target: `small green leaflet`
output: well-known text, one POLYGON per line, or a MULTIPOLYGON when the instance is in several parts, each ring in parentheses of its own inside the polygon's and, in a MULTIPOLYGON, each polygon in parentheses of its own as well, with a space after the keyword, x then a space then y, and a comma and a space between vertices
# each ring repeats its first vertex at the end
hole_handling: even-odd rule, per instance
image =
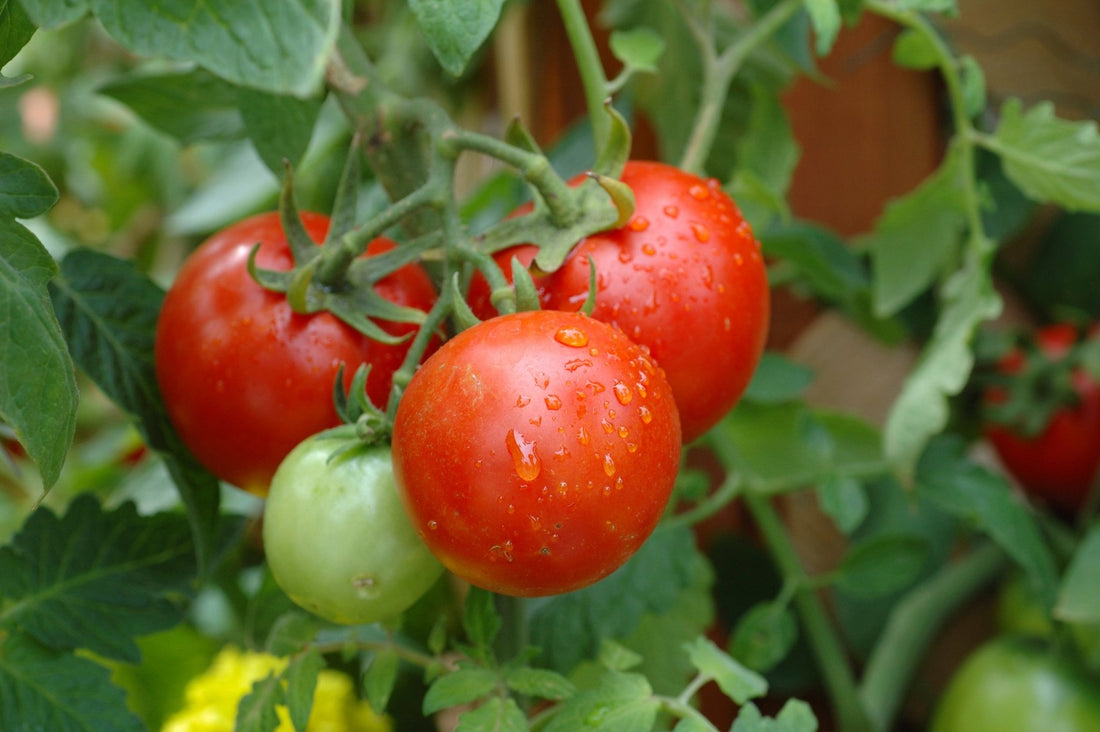
MULTIPOLYGON (((18 0, 0 0, 0 68, 4 67, 23 47, 33 35, 36 29, 18 0)), ((4 80, 0 76, 0 85, 4 80)))
POLYGON ((927 541, 921 536, 900 534, 883 534, 852 545, 837 572, 837 585, 852 597, 867 598, 886 596, 905 587, 916 580, 927 563, 930 548, 927 541))
POLYGON ((1100 523, 1093 526, 1078 547, 1065 573, 1054 610, 1054 615, 1061 620, 1071 622, 1100 623, 1100 523))
POLYGON ((840 29, 842 20, 840 10, 836 0, 804 0, 804 4, 809 14, 816 37, 815 47, 819 56, 825 56, 830 51, 840 29))
POLYGON ((661 35, 648 27, 639 27, 626 30, 613 30, 609 39, 609 46, 614 56, 628 68, 635 71, 654 72, 658 70, 657 63, 664 51, 665 43, 661 35))
POLYGON ((686 649, 694 665, 699 672, 713 678, 723 693, 740 705, 747 703, 750 699, 757 698, 767 693, 768 683, 764 677, 735 660, 716 646, 711 640, 699 636, 693 643, 687 644, 686 649))
POLYGON ((789 699, 775 718, 764 717, 756 705, 751 702, 742 707, 730 732, 815 732, 818 728, 818 723, 810 706, 804 701, 797 699, 789 699))
POLYGON ((32 218, 48 211, 58 199, 58 190, 45 172, 39 166, 32 162, 8 153, 0 152, 0 218, 32 218))
POLYGON ((409 0, 409 5, 430 48, 444 69, 454 76, 459 76, 466 68, 469 62, 497 24, 505 0, 469 0, 462 2, 453 2, 449 0, 409 0))
POLYGON ((512 698, 493 697, 472 710, 464 712, 458 717, 458 725, 455 732, 527 732, 529 728, 527 717, 512 698))
POLYGON ((563 703, 546 728, 546 732, 575 732, 579 730, 589 730, 593 732, 634 732, 653 729, 659 705, 645 676, 635 673, 627 673, 608 670, 600 676, 596 683, 571 699, 563 703))
POLYGON ((1001 156, 1005 173, 1025 193, 1034 200, 1055 203, 1069 210, 1100 211, 1100 137, 1096 121, 1073 122, 1058 118, 1050 101, 1037 104, 1024 113, 1020 99, 1010 99, 1002 105, 1000 122, 993 136, 979 137, 980 142, 1001 156))

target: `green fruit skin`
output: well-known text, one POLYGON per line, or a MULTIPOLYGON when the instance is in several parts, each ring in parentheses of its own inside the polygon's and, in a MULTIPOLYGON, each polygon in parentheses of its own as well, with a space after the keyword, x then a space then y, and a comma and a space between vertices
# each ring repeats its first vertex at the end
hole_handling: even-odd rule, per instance
POLYGON ((424 595, 443 572, 443 567, 431 554, 410 525, 396 491, 389 447, 354 447, 329 461, 334 451, 347 444, 346 440, 313 436, 294 448, 275 473, 264 510, 263 535, 268 564, 278 584, 294 602, 323 618, 342 624, 370 623, 395 618, 424 595))
POLYGON ((1100 732, 1100 681, 1070 659, 1056 654, 1045 640, 1016 636, 999 636, 979 648, 965 661, 952 678, 936 710, 928 732, 1100 732))

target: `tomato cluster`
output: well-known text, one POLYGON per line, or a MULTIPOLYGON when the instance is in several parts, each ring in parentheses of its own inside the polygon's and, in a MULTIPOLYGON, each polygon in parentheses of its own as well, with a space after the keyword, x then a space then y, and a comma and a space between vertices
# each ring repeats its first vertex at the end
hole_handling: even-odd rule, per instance
MULTIPOLYGON (((543 309, 500 315, 492 308, 484 278, 475 274, 466 299, 481 320, 425 356, 401 395, 392 423, 392 446, 352 447, 338 438, 310 436, 339 422, 331 395, 340 365, 349 379, 359 364, 370 365, 366 393, 377 406, 388 402, 394 373, 407 355, 409 341, 389 346, 372 341, 327 312, 295 314, 282 294, 263 289, 247 271, 248 255, 257 243, 256 267, 286 271, 295 264, 276 213, 250 218, 212 237, 190 257, 165 300, 157 336, 157 375, 170 415, 184 442, 214 474, 233 484, 266 496, 264 535, 270 569, 284 590, 300 605, 336 622, 369 622, 402 613, 446 568, 471 583, 500 593, 529 596, 568 592, 596 582, 623 564, 652 533, 666 509, 679 466, 682 445, 709 430, 740 398, 761 356, 769 320, 769 290, 759 244, 732 201, 716 184, 660 163, 628 162, 621 178, 634 192, 636 210, 624 226, 580 240, 554 273, 533 272, 543 309), (598 281, 592 314, 577 312, 587 297, 592 266, 598 281)), ((400 305, 430 310, 437 292, 424 269, 410 263, 374 284, 377 293, 400 305)), ((530 267, 538 250, 527 244, 494 255, 508 277, 513 255, 530 267)), ((330 221, 321 215, 304 214, 302 220, 314 241, 323 241, 330 221)), ((394 336, 412 334, 416 325, 383 323, 394 336)), ((394 243, 379 238, 366 254, 386 251, 394 243)))

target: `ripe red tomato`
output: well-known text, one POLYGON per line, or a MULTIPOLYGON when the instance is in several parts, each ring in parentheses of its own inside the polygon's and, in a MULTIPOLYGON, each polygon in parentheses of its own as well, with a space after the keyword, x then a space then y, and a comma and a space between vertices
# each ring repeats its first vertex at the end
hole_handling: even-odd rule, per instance
MULTIPOLYGON (((203 465, 222 480, 263 496, 280 461, 304 438, 339 423, 331 397, 338 367, 345 364, 345 387, 360 364, 370 363, 367 393, 376 404, 386 404, 394 371, 400 366, 409 345, 384 345, 368 338, 327 312, 308 315, 294 314, 283 295, 263 289, 246 271, 250 249, 259 242, 256 265, 271 270, 290 270, 294 262, 276 212, 250 217, 212 236, 188 258, 166 296, 158 321, 155 349, 155 370, 168 413, 183 441, 203 465)), ((377 282, 374 290, 392 302, 428 310, 437 296, 428 275, 416 265, 408 265, 377 282)), ((306 212, 301 217, 310 237, 321 242, 328 231, 328 217, 306 212)), ((395 336, 414 331, 416 326, 408 323, 379 323, 395 336)), ((394 247, 390 240, 376 239, 367 250, 370 255, 394 247)))
POLYGON ((678 468, 680 449, 679 420, 670 388, 659 368, 642 348, 611 326, 578 313, 531 311, 496 317, 466 330, 445 344, 421 366, 403 394, 396 416, 392 445, 396 482, 415 530, 446 567, 473 584, 498 593, 531 596, 565 593, 593 583, 622 565, 652 532, 667 504, 678 468))
MULTIPOLYGON (((1025 490, 1060 510, 1072 512, 1080 508, 1087 496, 1100 468, 1100 385, 1083 370, 1076 370, 1072 375, 1072 384, 1079 401, 1055 410, 1046 426, 1036 435, 1024 435, 1010 426, 991 423, 986 426, 986 434, 1003 465, 1025 490)), ((1036 334, 1036 341, 1041 353, 1047 358, 1056 361, 1064 357, 1078 340, 1078 331, 1071 325, 1060 324, 1040 329, 1036 334)), ((999 370, 1008 375, 1019 374, 1025 367, 1024 355, 1017 350, 1010 353, 999 363, 999 370)), ((1004 390, 996 386, 987 391, 986 398, 993 403, 1002 402, 1006 398, 1004 390)))
MULTIPOLYGON (((647 346, 668 377, 679 409, 685 443, 690 442, 711 428, 735 405, 748 384, 763 352, 770 319, 770 295, 760 246, 734 202, 719 187, 717 181, 703 179, 661 162, 629 161, 620 179, 633 189, 636 205, 632 219, 623 227, 590 236, 578 243, 560 269, 536 281, 543 308, 576 311, 583 305, 589 288, 589 259, 594 263, 597 274, 596 306, 592 317, 615 325, 637 343, 647 346)), ((493 313, 485 280, 476 276, 471 284, 470 301, 474 313, 484 318, 493 313)), ((537 250, 529 244, 498 252, 496 259, 509 279, 512 256, 529 265, 537 250)))

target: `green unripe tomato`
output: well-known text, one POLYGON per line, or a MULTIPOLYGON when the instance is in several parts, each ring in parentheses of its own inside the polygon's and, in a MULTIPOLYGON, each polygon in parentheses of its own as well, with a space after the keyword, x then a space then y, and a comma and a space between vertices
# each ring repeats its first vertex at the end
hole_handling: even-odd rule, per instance
POLYGON ((411 527, 396 491, 389 447, 348 446, 346 439, 315 436, 298 445, 283 461, 274 475, 264 510, 263 535, 268 564, 277 583, 296 604, 330 621, 346 624, 370 623, 395 617, 416 602, 442 574, 443 569, 411 527))
POLYGON ((1088 732, 1100 729, 1100 682, 1072 660, 1053 651, 1048 642, 1041 639, 1016 636, 1001 636, 986 643, 969 656, 950 681, 939 703, 929 730, 933 732, 1088 732))

